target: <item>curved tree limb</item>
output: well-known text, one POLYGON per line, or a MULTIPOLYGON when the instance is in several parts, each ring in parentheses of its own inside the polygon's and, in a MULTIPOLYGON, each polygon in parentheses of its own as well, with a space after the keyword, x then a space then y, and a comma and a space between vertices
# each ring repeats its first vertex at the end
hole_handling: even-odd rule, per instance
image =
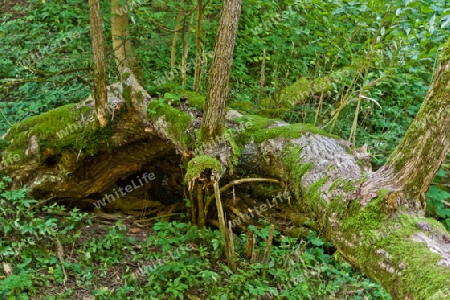
POLYGON ((54 72, 39 71, 39 73, 46 74, 48 74, 40 77, 34 78, 21 79, 13 78, 9 78, 1 79, 0 82, 4 82, 0 87, 8 87, 16 85, 23 84, 29 82, 47 82, 50 78, 55 76, 84 71, 92 71, 92 69, 90 68, 74 68, 76 69, 71 69, 54 72))

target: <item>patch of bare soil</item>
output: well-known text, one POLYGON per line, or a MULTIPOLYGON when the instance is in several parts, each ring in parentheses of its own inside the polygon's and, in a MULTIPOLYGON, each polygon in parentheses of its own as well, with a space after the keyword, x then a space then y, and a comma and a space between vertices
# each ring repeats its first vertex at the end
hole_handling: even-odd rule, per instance
MULTIPOLYGON (((293 209, 295 205, 287 195, 275 194, 273 189, 268 193, 261 192, 257 185, 254 189, 249 185, 236 186, 236 189, 223 193, 223 202, 227 217, 232 223, 236 225, 233 229, 236 234, 247 232, 249 225, 265 225, 274 224, 277 230, 288 236, 300 238, 310 231, 302 227, 307 219, 294 216, 293 209)), ((98 241, 110 232, 116 222, 120 220, 126 227, 126 238, 131 237, 136 241, 132 246, 137 251, 141 250, 139 243, 146 241, 154 232, 153 226, 156 221, 161 220, 162 215, 166 221, 175 220, 181 221, 179 211, 189 215, 185 207, 178 202, 167 206, 161 205, 157 217, 143 214, 139 216, 135 214, 129 215, 117 211, 113 213, 98 212, 91 215, 92 225, 84 225, 80 228, 81 232, 80 238, 72 244, 66 242, 63 248, 63 256, 65 261, 72 264, 89 265, 85 257, 80 257, 80 251, 75 251, 85 245, 98 241), (166 212, 177 212, 170 214, 166 212)), ((92 295, 93 290, 102 287, 108 290, 114 290, 123 285, 123 276, 139 272, 140 265, 133 260, 133 255, 129 252, 120 263, 112 265, 104 263, 98 268, 92 265, 92 288, 88 287, 77 281, 75 277, 69 275, 64 287, 60 282, 49 283, 38 295, 45 295, 32 299, 47 299, 51 296, 57 297, 70 288, 73 292, 69 299, 96 299, 92 295)), ((207 223, 213 227, 218 227, 215 205, 211 205, 207 223)), ((43 280, 50 277, 47 270, 42 275, 43 280)), ((158 252, 162 250, 154 246, 150 251, 158 252)), ((57 217, 63 219, 64 214, 57 217)))
MULTIPOLYGON (((54 283, 42 288, 38 295, 43 295, 31 299, 42 300, 47 299, 52 296, 57 297, 70 288, 73 292, 69 299, 82 299, 87 300, 96 299, 92 295, 92 289, 102 287, 113 291, 115 287, 123 285, 122 274, 133 273, 138 271, 138 265, 134 262, 131 254, 128 254, 120 264, 110 265, 105 264, 97 268, 92 263, 92 275, 94 287, 91 289, 79 283, 75 277, 68 276, 65 284, 54 283), (104 274, 107 267, 106 277, 104 274)), ((153 232, 152 226, 137 226, 133 223, 133 219, 128 216, 122 215, 110 215, 101 213, 92 219, 92 225, 82 225, 80 238, 76 242, 71 245, 66 245, 62 248, 65 261, 75 264, 90 264, 86 262, 86 257, 81 257, 76 249, 81 247, 82 245, 91 243, 98 240, 109 232, 113 228, 112 224, 121 219, 126 228, 126 236, 134 238, 136 241, 132 246, 137 250, 141 249, 138 243, 145 241, 153 232)), ((42 274, 42 279, 48 275, 47 271, 42 274)), ((160 249, 151 249, 154 251, 160 251, 160 249)))
POLYGON ((0 15, 6 14, 7 13, 12 14, 14 19, 19 18, 25 15, 25 14, 21 8, 22 7, 27 7, 28 5, 27 1, 25 0, 0 0, 0 15))

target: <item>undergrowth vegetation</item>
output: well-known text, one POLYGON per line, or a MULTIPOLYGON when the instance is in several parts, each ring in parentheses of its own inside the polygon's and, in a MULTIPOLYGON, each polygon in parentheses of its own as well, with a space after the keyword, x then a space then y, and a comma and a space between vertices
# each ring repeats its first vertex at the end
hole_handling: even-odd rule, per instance
MULTIPOLYGON (((277 245, 272 247, 269 264, 244 260, 246 234, 234 237, 237 255, 238 271, 234 273, 229 269, 223 256, 225 243, 219 230, 199 229, 186 223, 157 221, 151 230, 136 234, 130 233, 130 227, 120 221, 111 226, 93 223, 87 215, 76 210, 68 212, 61 206, 54 204, 49 207, 27 197, 25 189, 10 191, 11 180, 6 177, 0 182, 0 201, 1 205, 0 258, 9 275, 0 281, 0 299, 66 299, 70 296, 81 300, 80 288, 97 299, 166 299, 328 299, 392 299, 378 284, 372 282, 356 271, 336 253, 328 253, 333 247, 312 232, 304 241, 275 234, 277 245)), ((269 229, 249 226, 259 240, 254 250, 264 252, 269 229)))

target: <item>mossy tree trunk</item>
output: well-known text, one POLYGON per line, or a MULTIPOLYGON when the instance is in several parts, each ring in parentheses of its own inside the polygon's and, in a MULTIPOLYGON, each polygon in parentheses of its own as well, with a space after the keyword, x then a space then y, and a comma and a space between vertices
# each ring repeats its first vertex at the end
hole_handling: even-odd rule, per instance
POLYGON ((102 25, 99 2, 98 0, 89 0, 91 33, 91 38, 94 56, 94 95, 97 111, 97 117, 101 127, 105 127, 107 122, 105 113, 106 111, 107 94, 106 87, 106 66, 104 53, 104 49, 102 25))
POLYGON ((208 143, 216 137, 224 134, 225 130, 225 121, 226 107, 228 98, 229 86, 229 80, 230 76, 236 37, 241 8, 241 0, 224 0, 214 49, 214 54, 208 80, 208 89, 204 115, 201 126, 201 141, 208 143))
MULTIPOLYGON (((434 177, 450 150, 450 39, 443 48, 430 88, 415 120, 386 164, 375 173, 369 172, 367 180, 364 176, 352 181, 354 187, 336 197, 330 189, 323 189, 325 182, 329 182, 330 176, 325 172, 315 177, 319 180, 309 184, 302 178, 303 187, 302 192, 317 217, 317 222, 336 247, 353 263, 360 266, 365 273, 378 279, 395 299, 450 299, 450 292, 447 288, 450 281, 450 237, 447 231, 435 220, 423 218, 425 195, 434 177)), ((326 156, 332 148, 318 154, 320 159, 330 161, 326 156)), ((339 168, 338 174, 345 174, 345 165, 339 168)), ((361 156, 361 151, 356 151, 355 156, 361 156)), ((317 162, 308 173, 317 168, 317 162)), ((353 176, 347 173, 347 179, 353 176)))
MULTIPOLYGON (((199 148, 198 154, 205 154, 220 159, 224 166, 228 166, 226 157, 230 156, 229 146, 225 143, 214 143, 213 140, 225 134, 225 118, 230 76, 236 37, 241 8, 241 0, 225 0, 222 7, 220 20, 215 43, 214 55, 210 71, 207 96, 204 115, 201 123, 199 148), (208 145, 207 150, 201 145, 208 145)), ((207 173, 202 176, 195 176, 191 181, 190 188, 191 202, 193 206, 192 210, 197 212, 196 219, 200 228, 203 227, 205 215, 204 208, 205 196, 198 189, 204 190, 199 186, 205 186, 205 182, 212 186, 215 182, 209 178, 210 174, 207 173), (195 193, 191 192, 196 190, 200 192, 195 193)), ((201 18, 204 7, 201 0, 197 0, 197 16, 196 55, 195 84, 198 84, 200 65, 200 40, 201 18)))
MULTIPOLYGON (((377 172, 375 177, 367 182, 364 186, 364 193, 369 197, 380 187, 388 188, 392 192, 401 195, 397 203, 390 203, 394 205, 405 205, 411 208, 424 206, 425 195, 436 173, 450 151, 450 71, 450 39, 443 49, 431 84, 424 101, 415 119, 402 140, 385 165, 377 172)), ((370 199, 366 196, 365 200, 370 199)))

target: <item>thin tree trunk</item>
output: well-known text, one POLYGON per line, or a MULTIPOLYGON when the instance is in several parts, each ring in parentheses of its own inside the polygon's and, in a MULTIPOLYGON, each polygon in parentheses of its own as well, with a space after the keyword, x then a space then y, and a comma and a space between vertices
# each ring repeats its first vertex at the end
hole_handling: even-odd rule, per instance
POLYGON ((194 76, 194 81, 193 90, 197 92, 199 89, 200 78, 201 66, 201 20, 203 12, 202 0, 197 0, 197 8, 196 29, 196 60, 194 76))
POLYGON ((136 64, 136 60, 132 50, 130 39, 129 26, 129 18, 128 9, 132 7, 127 5, 124 7, 121 5, 120 0, 111 0, 111 22, 112 44, 113 45, 115 61, 120 74, 123 72, 124 68, 129 68, 133 70, 138 77, 140 77, 140 72, 137 68, 136 64))
MULTIPOLYGON (((176 48, 178 36, 179 31, 177 29, 174 33, 174 36, 172 41, 171 52, 171 60, 170 71, 170 75, 169 79, 172 80, 174 79, 174 73, 176 62, 176 48)), ((179 28, 180 25, 181 15, 183 12, 183 8, 184 0, 181 0, 179 6, 180 4, 177 14, 175 29, 179 28)), ((184 28, 180 29, 184 31, 184 28)))
POLYGON ((89 0, 90 14, 91 36, 94 60, 94 96, 97 112, 97 118, 101 127, 105 127, 107 123, 106 114, 107 93, 106 84, 106 66, 104 52, 104 48, 102 26, 100 8, 98 0, 89 0))
POLYGON ((189 37, 190 29, 193 19, 193 13, 191 16, 190 22, 186 30, 184 30, 186 22, 186 17, 185 15, 183 23, 182 40, 182 59, 181 68, 182 82, 182 86, 185 87, 187 83, 187 70, 188 66, 187 66, 189 47, 189 37))
POLYGON ((233 57, 235 42, 237 34, 238 23, 241 10, 241 0, 224 0, 216 40, 214 51, 214 55, 209 76, 207 98, 205 106, 205 112, 202 120, 200 137, 202 142, 208 142, 214 139, 214 137, 222 135, 225 131, 225 122, 226 106, 228 98, 229 86, 229 81, 233 57))
POLYGON ((265 82, 265 74, 266 56, 266 51, 264 48, 263 53, 263 55, 261 65, 260 85, 260 89, 258 103, 261 107, 263 96, 264 96, 265 82))
POLYGON ((204 186, 201 184, 197 184, 197 200, 198 220, 198 224, 197 224, 200 229, 203 229, 205 224, 204 204, 204 186))

